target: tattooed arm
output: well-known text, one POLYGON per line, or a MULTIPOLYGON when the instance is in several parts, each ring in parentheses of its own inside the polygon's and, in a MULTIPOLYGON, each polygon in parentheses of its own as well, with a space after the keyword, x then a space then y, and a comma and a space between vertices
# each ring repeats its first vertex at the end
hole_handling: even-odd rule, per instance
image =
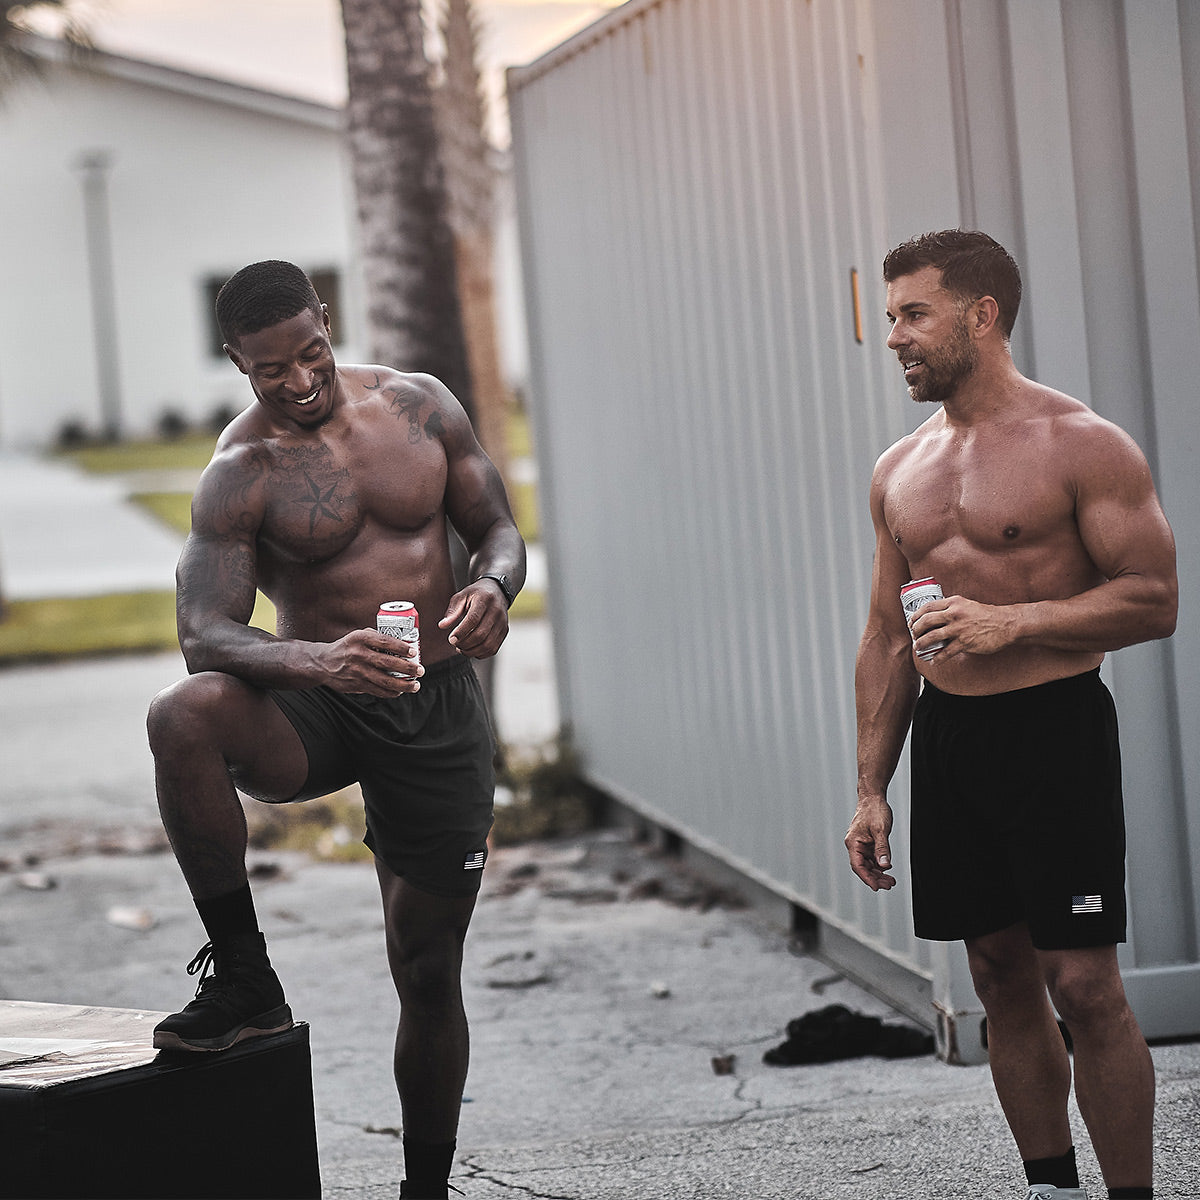
POLYGON ((449 641, 460 653, 483 659, 496 653, 508 633, 508 597, 495 579, 481 577, 488 573, 507 577, 510 595, 515 596, 525 582, 526 550, 512 514, 502 478, 477 440, 465 411, 445 386, 430 376, 417 376, 434 404, 433 414, 425 423, 425 433, 440 437, 448 464, 445 503, 447 516, 464 541, 470 555, 469 584, 451 598, 439 627, 449 630, 449 641))
POLYGON ((371 630, 356 630, 331 643, 281 638, 249 625, 255 603, 257 538, 265 510, 265 490, 269 464, 265 454, 250 443, 221 447, 204 473, 192 501, 192 527, 177 568, 177 618, 180 642, 190 674, 218 670, 262 687, 302 688, 325 684, 340 691, 392 696, 417 689, 418 666, 411 664, 412 676, 396 677, 389 672, 411 670, 407 662, 394 656, 397 642, 371 630))

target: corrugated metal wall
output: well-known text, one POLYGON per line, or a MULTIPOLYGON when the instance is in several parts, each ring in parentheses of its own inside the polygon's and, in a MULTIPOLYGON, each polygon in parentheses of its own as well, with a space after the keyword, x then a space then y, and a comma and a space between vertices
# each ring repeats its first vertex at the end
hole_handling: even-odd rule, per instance
MULTIPOLYGON (((1023 263, 1027 297, 1013 343, 1019 366, 1042 381, 1075 394, 1127 428, 1148 452, 1179 539, 1184 598, 1180 631, 1171 643, 1121 651, 1107 669, 1124 717, 1131 842, 1132 941, 1124 952, 1131 993, 1149 1033, 1200 1032, 1197 902, 1189 865, 1200 857, 1200 749, 1194 743, 1200 649, 1186 602, 1200 566, 1194 529, 1200 326, 1194 193, 1200 176, 1200 6, 1155 0, 633 0, 532 67, 509 73, 532 354, 532 386, 563 710, 594 778, 613 793, 820 916, 846 956, 866 946, 877 985, 907 1004, 924 993, 951 1010, 972 1007, 960 959, 913 939, 906 886, 875 897, 850 874, 841 841, 854 799, 853 660, 866 609, 873 542, 865 498, 874 458, 921 419, 886 348, 879 264, 890 245, 926 229, 960 225, 992 231, 1023 263), (855 271, 862 299, 860 341, 851 294, 855 271)), ((893 790, 899 855, 906 855, 906 763, 893 790)))

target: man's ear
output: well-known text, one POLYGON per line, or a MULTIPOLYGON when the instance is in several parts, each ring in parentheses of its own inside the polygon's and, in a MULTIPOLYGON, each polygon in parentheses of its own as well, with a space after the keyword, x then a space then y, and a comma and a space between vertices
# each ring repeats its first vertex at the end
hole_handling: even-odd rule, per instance
POLYGON ((997 327, 999 319, 999 307, 995 298, 990 295, 984 295, 974 302, 971 307, 969 319, 969 327, 972 334, 977 338, 982 338, 991 332, 997 327))
POLYGON ((228 344, 223 344, 222 348, 230 360, 238 369, 243 375, 248 375, 248 370, 242 358, 237 350, 228 344))

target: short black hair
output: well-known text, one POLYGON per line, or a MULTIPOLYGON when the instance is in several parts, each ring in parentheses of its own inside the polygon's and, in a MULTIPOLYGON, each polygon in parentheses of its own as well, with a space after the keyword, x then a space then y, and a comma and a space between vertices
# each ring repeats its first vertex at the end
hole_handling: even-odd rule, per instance
POLYGON ((886 255, 883 265, 883 279, 888 282, 931 266, 940 270, 943 287, 970 302, 988 294, 996 300, 999 310, 999 323, 1006 338, 1011 336, 1021 301, 1022 286, 1019 268, 1011 256, 998 242, 983 232, 953 229, 927 233, 902 243, 886 255))
POLYGON ((289 319, 306 310, 320 317, 321 303, 310 280, 300 268, 289 262, 278 260, 268 260, 247 265, 228 279, 217 294, 215 305, 216 317, 223 338, 227 344, 236 344, 242 336, 254 333, 289 319))

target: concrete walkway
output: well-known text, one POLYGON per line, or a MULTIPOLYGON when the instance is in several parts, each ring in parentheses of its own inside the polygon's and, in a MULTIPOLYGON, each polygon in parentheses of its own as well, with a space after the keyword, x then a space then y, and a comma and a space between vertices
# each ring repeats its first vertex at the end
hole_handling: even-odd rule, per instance
POLYGON ((12 600, 173 589, 175 566, 181 542, 179 536, 139 507, 126 502, 125 488, 119 479, 87 474, 67 462, 0 452, 0 584, 6 597, 12 600))

